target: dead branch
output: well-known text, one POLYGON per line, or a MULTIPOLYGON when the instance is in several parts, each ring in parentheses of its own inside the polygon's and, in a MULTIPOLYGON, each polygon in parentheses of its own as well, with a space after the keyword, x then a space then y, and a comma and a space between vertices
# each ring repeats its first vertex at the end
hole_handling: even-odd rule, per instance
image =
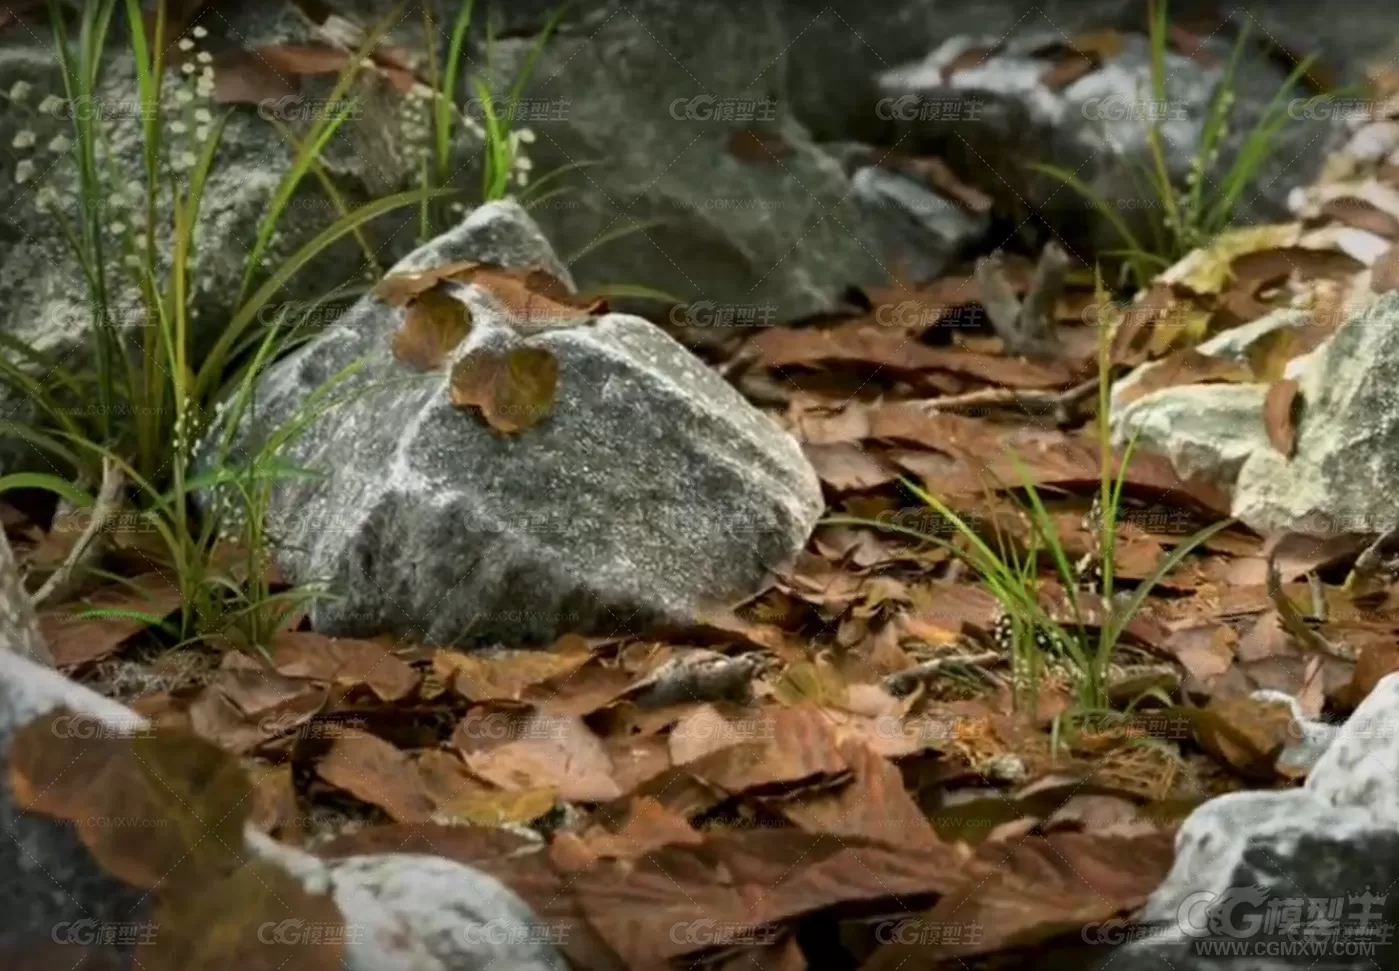
POLYGON ((1083 414, 1085 404, 1092 402, 1098 390, 1098 379, 1094 377, 1062 391, 1031 389, 1008 389, 996 388, 980 390, 959 395, 917 401, 909 403, 930 413, 979 414, 989 409, 1002 409, 1032 416, 1052 416, 1059 426, 1074 424, 1083 414))
POLYGON ((775 659, 766 653, 754 651, 730 657, 709 650, 697 650, 675 658, 665 663, 642 682, 630 689, 625 697, 640 708, 656 708, 679 704, 727 700, 743 700, 748 697, 752 680, 773 665, 775 659))
POLYGON ((0 529, 0 645, 6 646, 33 661, 53 668, 54 660, 41 634, 33 604, 24 586, 16 559, 3 529, 0 529))
POLYGON ((972 668, 983 674, 981 669, 1005 662, 1006 658, 1002 652, 989 651, 975 654, 943 657, 924 661, 904 670, 886 676, 883 681, 884 688, 892 695, 899 697, 909 694, 920 685, 940 675, 947 669, 957 667, 972 668))
POLYGON ((51 575, 33 596, 32 603, 35 608, 66 585, 73 571, 95 538, 120 506, 124 478, 118 466, 110 458, 104 458, 101 485, 93 508, 83 532, 70 550, 64 561, 51 575))
POLYGON ((1054 318, 1055 305, 1063 291, 1070 260, 1063 248, 1052 241, 1043 248, 1023 303, 1016 297, 1005 270, 1003 253, 998 250, 976 262, 974 274, 980 293, 980 301, 1008 354, 1029 357, 1055 357, 1059 349, 1054 318))

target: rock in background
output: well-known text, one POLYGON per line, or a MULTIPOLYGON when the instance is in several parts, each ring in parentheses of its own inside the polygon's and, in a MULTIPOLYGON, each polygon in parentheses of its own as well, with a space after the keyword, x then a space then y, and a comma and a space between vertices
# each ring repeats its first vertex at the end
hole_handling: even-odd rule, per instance
MULTIPOLYGON (((330 330, 269 371, 260 381, 258 423, 241 441, 249 449, 351 362, 365 361, 350 401, 316 423, 284 455, 289 461, 329 475, 283 484, 272 510, 282 567, 290 578, 327 580, 342 599, 317 604, 311 617, 317 630, 350 635, 391 631, 439 642, 542 642, 568 631, 618 634, 658 622, 686 622, 708 603, 740 597, 802 548, 824 505, 815 474, 793 440, 706 366, 648 321, 611 313, 590 324, 550 329, 524 339, 492 295, 474 284, 460 293, 474 323, 455 354, 523 345, 551 350, 559 362, 558 396, 550 416, 515 436, 493 431, 478 415, 450 405, 447 373, 420 375, 393 357, 390 343, 403 313, 367 296, 330 330)), ((565 281, 568 277, 522 209, 512 204, 492 204, 476 210, 461 226, 409 256, 395 271, 426 269, 454 261, 475 260, 506 266, 542 266, 565 281)))

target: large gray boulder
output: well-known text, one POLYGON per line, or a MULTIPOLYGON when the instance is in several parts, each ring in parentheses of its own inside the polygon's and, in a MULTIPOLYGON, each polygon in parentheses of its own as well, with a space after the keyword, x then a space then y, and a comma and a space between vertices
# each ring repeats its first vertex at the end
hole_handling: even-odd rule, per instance
POLYGON ((1399 814, 1395 809, 1399 783, 1399 743, 1394 729, 1399 715, 1399 674, 1385 677, 1348 720, 1311 771, 1303 790, 1237 792, 1212 799, 1196 809, 1180 828, 1173 870, 1144 907, 1143 925, 1158 932, 1113 954, 1104 966, 1181 971, 1279 971, 1284 968, 1355 969, 1393 966, 1397 955, 1394 933, 1399 913, 1399 814))
MULTIPOLYGON (((327 579, 337 598, 316 604, 311 620, 317 629, 353 636, 392 631, 438 642, 547 641, 566 631, 618 634, 658 623, 687 621, 713 602, 741 596, 802 548, 823 506, 817 478, 794 441, 711 370, 651 323, 620 314, 524 336, 490 292, 474 285, 457 290, 474 324, 453 359, 474 350, 527 346, 549 349, 560 363, 557 395, 551 415, 520 434, 503 434, 448 402, 448 370, 422 376, 392 357, 391 340, 403 314, 370 296, 358 303, 334 327, 270 370, 258 383, 256 416, 239 441, 249 451, 346 366, 359 360, 363 369, 341 387, 348 400, 290 445, 284 459, 324 474, 279 484, 271 515, 282 572, 295 580, 327 579)), ((394 271, 421 269, 461 260, 546 268, 568 281, 536 227, 516 204, 481 206, 460 226, 407 257, 394 271)))

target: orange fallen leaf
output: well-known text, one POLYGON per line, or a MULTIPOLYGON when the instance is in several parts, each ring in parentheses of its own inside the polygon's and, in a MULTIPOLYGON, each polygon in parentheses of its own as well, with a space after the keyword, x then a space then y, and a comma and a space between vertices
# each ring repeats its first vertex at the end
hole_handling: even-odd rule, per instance
POLYGON ((470 315, 466 305, 441 289, 434 288, 423 292, 409 302, 402 322, 393 338, 393 353, 396 358, 422 371, 430 371, 440 368, 452 351, 469 333, 471 324, 470 315))
POLYGON ((349 793, 362 801, 382 808, 395 821, 423 823, 430 820, 435 807, 416 767, 407 754, 377 736, 353 731, 337 737, 329 752, 316 765, 316 774, 328 783, 349 793))
POLYGON ((563 800, 583 802, 603 802, 623 795, 613 777, 611 761, 599 739, 581 719, 537 714, 520 722, 511 740, 483 751, 463 751, 464 760, 473 773, 505 790, 515 792, 546 787, 555 790, 563 800))
POLYGON ((546 348, 514 347, 501 354, 484 348, 474 349, 453 366, 450 385, 450 401, 458 408, 477 408, 493 429, 505 433, 515 433, 526 430, 545 418, 553 408, 556 394, 559 365, 553 353, 546 348))
POLYGON ((83 601, 41 611, 38 618, 41 632, 58 667, 72 667, 99 660, 111 653, 126 640, 151 625, 139 615, 163 619, 180 606, 180 592, 168 576, 158 571, 135 577, 123 584, 104 586, 83 601), (89 617, 83 615, 94 608, 129 612, 128 616, 89 617))

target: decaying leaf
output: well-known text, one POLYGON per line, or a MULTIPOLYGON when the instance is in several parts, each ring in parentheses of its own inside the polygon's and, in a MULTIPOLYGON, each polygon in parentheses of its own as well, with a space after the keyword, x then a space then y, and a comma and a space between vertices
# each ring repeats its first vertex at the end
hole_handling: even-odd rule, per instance
POLYGON ((151 625, 142 616, 161 620, 180 606, 181 593, 165 572, 151 572, 133 578, 124 584, 104 586, 80 603, 73 603, 41 611, 39 615, 40 629, 58 667, 71 667, 96 661, 108 655, 129 638, 151 625), (122 616, 84 616, 96 609, 125 612, 122 616))
POLYGON ((1244 227, 1227 230, 1213 239, 1209 245, 1193 251, 1157 278, 1157 283, 1172 286, 1180 284, 1201 295, 1218 294, 1231 277, 1231 265, 1237 257, 1262 250, 1282 248, 1298 245, 1302 235, 1301 223, 1286 223, 1244 227))
POLYGON ((526 430, 545 418, 552 409, 555 401, 559 364, 553 353, 546 348, 514 347, 502 354, 482 348, 471 351, 453 366, 450 388, 450 400, 458 408, 478 408, 493 429, 506 433, 515 433, 526 430))
MULTIPOLYGON (((581 719, 538 714, 518 722, 506 742, 481 751, 463 751, 463 758, 473 773, 502 789, 513 792, 544 788, 554 789, 563 800, 585 802, 601 802, 619 797, 622 792, 613 778, 611 760, 597 736, 581 719)), ((492 723, 482 722, 488 732, 492 723)))
POLYGON ((403 822, 428 822, 435 808, 415 765, 406 754, 384 740, 370 734, 354 732, 344 734, 336 739, 330 750, 316 765, 316 773, 328 783, 346 791, 362 801, 383 808, 392 819, 403 822))
POLYGON ((1292 714, 1286 705, 1258 701, 1248 697, 1214 698, 1206 708, 1176 709, 1189 717, 1197 740, 1206 750, 1216 755, 1241 774, 1255 778, 1271 778, 1275 760, 1291 739, 1292 714))
POLYGON ((1270 386, 1264 401, 1263 414, 1264 427, 1269 441, 1276 450, 1286 457, 1292 458, 1296 442, 1295 411, 1300 385, 1295 379, 1275 380, 1270 386))
POLYGON ((433 288, 420 293, 408 303, 401 325, 393 336, 393 353, 396 358, 422 371, 431 371, 442 367, 450 353, 467 335, 470 329, 470 314, 465 304, 440 288, 433 288))
POLYGON ((1233 383, 1248 383, 1254 380, 1253 372, 1248 366, 1226 358, 1202 354, 1193 348, 1186 348, 1172 354, 1144 372, 1139 379, 1120 391, 1117 397, 1118 404, 1125 404, 1143 397, 1155 391, 1175 386, 1214 382, 1233 383))

